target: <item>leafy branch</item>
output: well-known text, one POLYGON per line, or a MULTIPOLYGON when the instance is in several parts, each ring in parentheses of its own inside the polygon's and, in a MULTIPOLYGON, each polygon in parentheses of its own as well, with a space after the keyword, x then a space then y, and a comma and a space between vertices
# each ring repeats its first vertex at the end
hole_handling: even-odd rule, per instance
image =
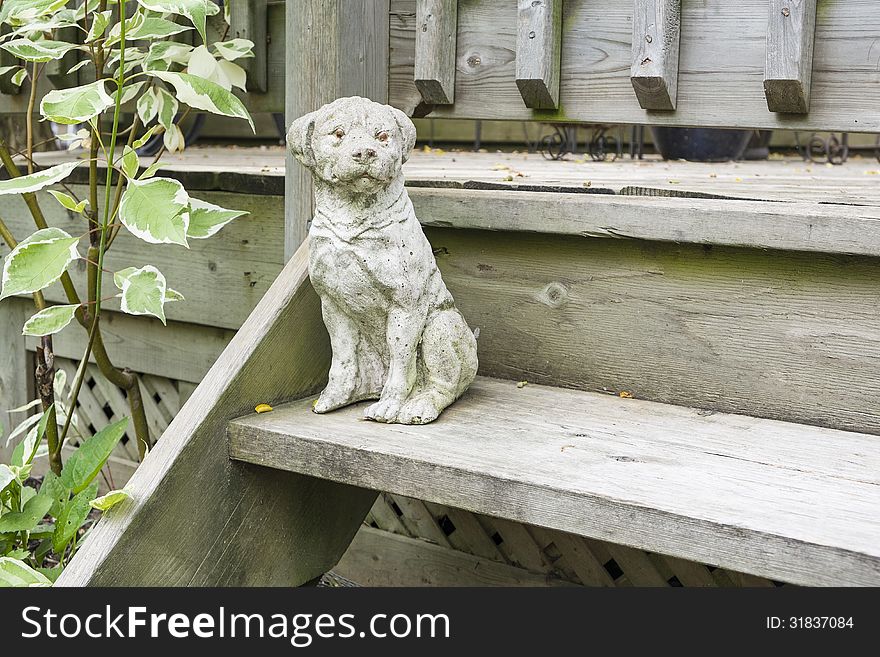
MULTIPOLYGON (((104 275, 112 275, 122 313, 153 316, 166 323, 165 305, 185 300, 154 265, 107 270, 107 253, 124 230, 130 239, 189 248, 191 240, 206 239, 243 214, 192 198, 178 181, 157 175, 163 154, 185 149, 180 123, 191 110, 253 120, 232 89, 245 90, 246 73, 235 61, 252 55, 252 42, 242 39, 226 40, 226 29, 219 41, 208 43, 207 18, 220 11, 212 0, 78 0, 73 8, 67 0, 0 0, 0 48, 24 63, 1 70, 16 85, 28 85, 27 142, 22 154, 14 154, 0 135, 0 161, 9 179, 0 180, 0 195, 21 195, 36 230, 18 241, 7 223, 0 219, 0 237, 11 250, 3 262, 0 302, 10 296, 32 296, 37 311, 23 326, 23 334, 38 337, 36 378, 39 399, 16 411, 42 410, 24 420, 7 439, 18 440, 11 465, 0 464, 0 582, 46 583, 58 573, 41 567, 49 554, 54 554, 57 572, 77 548, 77 533, 97 495, 95 477, 127 428, 128 421, 108 426, 89 438, 83 435, 76 412, 89 361, 94 361, 102 377, 125 391, 140 458, 144 457, 152 445, 137 373, 115 366, 105 348, 100 325, 106 300, 104 275), (38 111, 43 120, 81 128, 60 138, 70 150, 85 149, 87 161, 75 159, 41 169, 34 158, 34 117, 38 111), (66 375, 55 367, 52 337, 75 321, 87 332, 87 344, 66 398, 66 375), (59 61, 70 52, 79 60, 67 71, 79 84, 39 95, 48 62, 59 61), (58 202, 72 219, 81 218, 86 228, 78 237, 48 223, 40 202, 58 202), (25 483, 34 459, 48 457, 50 471, 38 492, 25 483), (67 180, 80 165, 88 166, 88 193, 80 201, 67 180), (149 139, 162 137, 162 148, 151 165, 142 168, 138 151, 149 139), (80 294, 68 268, 78 259, 86 262, 85 294, 80 294), (59 282, 66 303, 48 304, 44 291, 59 282), (74 433, 82 443, 64 463, 61 451, 74 433), (177 35, 195 30, 201 45, 191 45, 174 40, 177 35), (45 514, 58 520, 50 536, 41 528, 45 514), (122 126, 125 107, 133 107, 133 120, 122 126), (74 27, 81 37, 73 41, 61 37, 74 27), (37 535, 42 547, 32 548, 37 535)), ((114 491, 96 508, 107 508, 125 497, 114 491)))

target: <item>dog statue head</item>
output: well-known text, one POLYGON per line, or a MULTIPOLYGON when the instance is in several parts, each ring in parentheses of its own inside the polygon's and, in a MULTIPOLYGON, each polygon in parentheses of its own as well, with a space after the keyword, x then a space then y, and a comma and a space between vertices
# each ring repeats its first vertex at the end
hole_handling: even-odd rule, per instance
POLYGON ((374 194, 389 186, 401 173, 401 168, 415 144, 416 130, 411 120, 398 109, 357 96, 338 99, 294 121, 287 134, 287 143, 293 154, 302 164, 311 170, 316 179, 356 194, 374 194))

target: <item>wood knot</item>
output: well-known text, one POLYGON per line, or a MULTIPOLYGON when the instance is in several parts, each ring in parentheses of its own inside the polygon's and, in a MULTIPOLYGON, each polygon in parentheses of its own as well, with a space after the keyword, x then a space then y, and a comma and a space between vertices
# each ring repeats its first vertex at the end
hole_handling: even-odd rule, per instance
POLYGON ((472 68, 476 68, 476 67, 480 66, 481 62, 480 56, 476 54, 469 56, 466 61, 468 65, 472 68))
POLYGON ((541 303, 551 308, 558 308, 564 306, 568 300, 568 289, 561 283, 557 282, 553 282, 546 285, 536 297, 541 303))

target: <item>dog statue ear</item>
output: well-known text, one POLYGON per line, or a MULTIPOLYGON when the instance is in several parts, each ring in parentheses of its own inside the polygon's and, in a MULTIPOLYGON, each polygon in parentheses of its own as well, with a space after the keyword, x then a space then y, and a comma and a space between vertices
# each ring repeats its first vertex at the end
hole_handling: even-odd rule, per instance
POLYGON ((416 129, 413 123, 405 113, 396 108, 391 108, 393 115, 401 133, 403 139, 402 154, 402 162, 406 162, 411 151, 414 148, 416 140, 416 129))
POLYGON ((289 148, 295 157, 307 168, 311 168, 315 166, 315 160, 312 145, 312 138, 316 116, 316 112, 312 112, 295 120, 291 125, 287 135, 287 143, 289 148))

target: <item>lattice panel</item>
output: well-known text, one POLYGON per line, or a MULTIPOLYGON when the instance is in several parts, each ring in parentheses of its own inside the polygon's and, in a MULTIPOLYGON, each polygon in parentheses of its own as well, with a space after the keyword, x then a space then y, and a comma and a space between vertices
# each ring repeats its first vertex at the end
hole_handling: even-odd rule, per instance
MULTIPOLYGON (((100 373, 96 365, 90 364, 86 371, 86 376, 78 398, 77 413, 80 430, 89 435, 107 425, 130 415, 126 392, 107 381, 100 373)), ((158 439, 180 408, 180 396, 177 382, 167 378, 141 374, 140 380, 142 397, 152 440, 158 439)), ((115 450, 113 456, 137 463, 138 451, 133 428, 131 425, 115 450)), ((77 363, 69 359, 56 358, 56 367, 67 372, 68 382, 72 383, 75 376, 77 363)), ((72 433, 71 443, 78 444, 80 437, 72 433)))
POLYGON ((589 586, 709 586, 715 587, 768 586, 780 585, 766 579, 619 545, 473 513, 385 492, 377 500, 365 521, 369 526, 398 534, 427 540, 440 546, 543 574, 548 577, 589 586))

